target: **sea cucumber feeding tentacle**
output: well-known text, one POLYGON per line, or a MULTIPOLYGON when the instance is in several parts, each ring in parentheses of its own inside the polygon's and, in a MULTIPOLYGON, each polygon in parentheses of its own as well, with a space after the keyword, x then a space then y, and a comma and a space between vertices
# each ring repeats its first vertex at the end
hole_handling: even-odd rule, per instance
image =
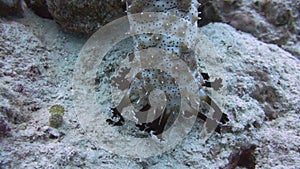
MULTIPOLYGON (((181 103, 180 90, 178 84, 175 83, 175 79, 167 73, 157 69, 151 70, 144 70, 138 73, 135 78, 131 85, 133 86, 131 89, 129 97, 131 102, 136 109, 141 110, 135 115, 139 122, 138 127, 142 130, 149 132, 154 130, 153 134, 158 135, 160 134, 174 123, 174 119, 170 120, 170 115, 180 111, 180 105, 175 103, 181 103), (154 90, 159 90, 163 92, 162 94, 155 94, 156 100, 161 100, 161 102, 165 101, 166 103, 160 107, 151 107, 149 96, 154 90), (150 120, 147 120, 148 115, 152 115, 153 117, 151 122, 147 122, 150 120), (135 96, 140 96, 139 99, 135 96), (162 85, 158 85, 159 82, 162 85), (159 98, 157 97, 162 96, 159 98), (160 80, 163 79, 163 81, 160 80)), ((157 106, 157 104, 154 105, 157 106)))

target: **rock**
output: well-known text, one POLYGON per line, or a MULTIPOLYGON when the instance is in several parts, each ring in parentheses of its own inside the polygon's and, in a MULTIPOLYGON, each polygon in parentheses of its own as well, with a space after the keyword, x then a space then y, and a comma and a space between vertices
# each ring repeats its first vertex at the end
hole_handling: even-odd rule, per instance
POLYGON ((216 47, 222 59, 221 65, 211 65, 207 67, 218 67, 222 65, 226 71, 226 77, 236 79, 233 81, 224 79, 228 84, 226 93, 235 93, 241 99, 252 99, 256 100, 263 112, 266 119, 262 119, 260 120, 273 119, 282 115, 292 109, 297 110, 298 105, 296 103, 300 100, 293 93, 298 90, 299 78, 297 75, 293 75, 292 71, 300 71, 299 66, 299 62, 296 58, 285 52, 275 45, 267 45, 260 42, 238 32, 236 32, 224 24, 210 24, 203 29, 214 43, 221 43, 224 42, 224 46, 228 46, 228 50, 221 51, 221 45, 219 44, 216 47), (214 30, 218 28, 221 29, 224 35, 215 33, 214 30), (236 36, 241 36, 243 39, 236 40, 236 36), (289 64, 288 66, 284 60, 289 60, 289 64), (235 65, 234 61, 240 62, 235 65))
POLYGON ((58 129, 47 126, 43 126, 42 128, 41 126, 41 131, 47 135, 48 137, 48 138, 52 139, 56 139, 61 137, 65 135, 65 133, 61 131, 58 130, 58 129))
POLYGON ((207 35, 214 45, 218 52, 219 56, 215 57, 211 55, 210 58, 214 64, 209 64, 206 66, 212 70, 223 67, 225 74, 222 79, 226 82, 224 95, 225 95, 224 107, 229 114, 230 122, 232 126, 230 137, 241 140, 242 136, 236 133, 240 131, 247 135, 247 139, 243 141, 251 140, 251 144, 255 144, 259 143, 255 152, 257 168, 271 168, 276 165, 265 162, 267 154, 272 154, 272 161, 280 161, 281 165, 286 167, 293 164, 300 156, 294 157, 298 148, 296 148, 298 143, 292 144, 283 142, 286 138, 300 139, 294 128, 298 126, 299 121, 300 85, 300 81, 299 77, 300 71, 300 64, 299 60, 276 45, 262 43, 250 35, 236 31, 231 27, 225 24, 216 23, 210 24, 201 29, 207 35), (287 121, 291 122, 291 126, 282 127, 282 123, 287 121), (271 148, 274 141, 276 145, 282 145, 282 147, 277 149, 271 148), (270 131, 274 132, 265 138, 265 131, 270 131), (284 139, 280 140, 276 138, 280 134, 284 139), (276 131, 273 129, 277 127, 281 130, 276 131), (272 144, 266 143, 267 138, 272 144), (258 140, 255 136, 262 137, 258 140), (218 60, 220 60, 219 64, 215 64, 218 60), (283 137, 284 133, 288 133, 283 137), (265 151, 258 151, 263 149, 265 151))
POLYGON ((292 42, 291 44, 287 44, 283 46, 282 47, 291 53, 296 56, 300 59, 300 42, 294 43, 292 42))
POLYGON ((239 166, 239 167, 243 167, 249 169, 255 169, 256 162, 255 161, 254 153, 256 146, 254 145, 247 145, 245 146, 241 146, 241 149, 239 150, 234 150, 230 156, 229 159, 229 163, 227 167, 226 165, 226 169, 230 169, 235 168, 239 166))
POLYGON ((47 55, 43 46, 37 37, 23 25, 13 21, 6 23, 0 21, 0 56, 2 65, 0 71, 0 75, 1 79, 0 84, 0 111, 7 118, 8 122, 15 124, 20 124, 29 120, 30 118, 30 114, 40 109, 42 101, 45 96, 46 91, 48 90, 46 86, 48 85, 45 79, 44 71, 40 61, 47 55))
POLYGON ((23 0, 0 0, 0 17, 3 16, 10 16, 23 17, 24 15, 24 7, 23 0))
POLYGON ((54 139, 56 139, 62 137, 64 135, 66 135, 62 132, 61 132, 54 128, 51 128, 48 130, 49 138, 54 139))
POLYGON ((204 21, 200 21, 200 25, 204 25, 210 22, 224 22, 229 24, 238 29, 252 34, 261 40, 268 43, 274 43, 279 45, 296 55, 300 56, 294 49, 293 46, 299 41, 300 25, 300 2, 296 0, 275 0, 271 1, 265 0, 261 1, 255 0, 246 1, 228 0, 224 1, 218 0, 201 0, 204 5, 200 8, 203 12, 201 16, 204 21))
POLYGON ((25 0, 26 3, 28 8, 30 8, 34 13, 43 18, 52 19, 52 17, 48 10, 48 8, 47 1, 45 0, 25 0))
POLYGON ((118 0, 105 0, 101 1, 95 0, 85 1, 75 0, 71 1, 59 0, 48 0, 49 11, 52 15, 55 20, 65 29, 71 32, 76 33, 81 33, 85 34, 90 35, 96 31, 102 26, 124 15, 125 15, 125 4, 118 0))

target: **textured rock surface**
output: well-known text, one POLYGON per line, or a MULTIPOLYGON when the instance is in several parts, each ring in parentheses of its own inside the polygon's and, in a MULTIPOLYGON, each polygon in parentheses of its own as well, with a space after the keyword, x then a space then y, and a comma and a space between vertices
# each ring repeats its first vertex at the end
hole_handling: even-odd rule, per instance
MULTIPOLYGON (((287 166, 291 165, 299 159, 299 155, 296 155, 298 143, 285 142, 283 139, 298 137, 299 139, 299 132, 294 127, 299 127, 297 123, 299 120, 299 106, 300 100, 299 96, 300 88, 298 87, 300 82, 300 76, 291 72, 299 72, 300 69, 298 60, 274 45, 267 45, 254 39, 249 35, 237 32, 230 27, 223 24, 213 24, 204 28, 204 30, 216 46, 220 55, 221 62, 225 69, 228 79, 226 87, 226 101, 225 106, 228 112, 231 112, 231 120, 233 133, 241 132, 248 136, 252 143, 257 145, 255 152, 257 168, 266 168, 278 166, 287 166), (288 123, 288 119, 292 119, 296 122, 290 125, 293 127, 285 127, 275 132, 275 130, 288 123), (267 159, 277 161, 277 164, 272 162, 267 164, 267 159), (272 148, 277 153, 273 154, 272 148), (285 131, 287 135, 282 135, 285 131), (282 139, 277 139, 278 135, 282 139)), ((239 137, 238 134, 234 137, 239 137)))
POLYGON ((0 16, 13 16, 22 17, 24 14, 24 7, 23 0, 0 0, 0 16))
POLYGON ((47 55, 44 47, 38 39, 30 32, 29 32, 25 26, 16 22, 6 23, 0 19, 0 33, 1 31, 0 40, 0 79, 1 77, 0 90, 1 95, 0 102, 0 113, 7 117, 9 122, 16 124, 28 121, 30 118, 31 114, 41 108, 41 102, 46 101, 44 96, 47 91, 48 81, 44 78, 45 62, 45 55, 47 55))
POLYGON ((251 33, 258 38, 265 42, 277 44, 296 55, 300 56, 299 49, 300 17, 300 2, 297 0, 271 0, 273 1, 265 0, 260 1, 256 0, 245 0, 241 1, 235 0, 228 0, 224 1, 218 0, 200 0, 204 5, 201 10, 203 11, 202 16, 204 20, 203 20, 202 24, 205 24, 209 22, 219 21, 227 23, 240 30, 251 33))
POLYGON ((78 0, 80 1, 74 0, 70 1, 60 0, 48 0, 49 10, 55 20, 64 28, 69 31, 76 33, 81 33, 90 35, 96 31, 102 26, 107 23, 124 15, 125 15, 125 4, 118 0, 106 0, 102 1, 94 0, 84 1, 78 0))
MULTIPOLYGON (((222 89, 225 102, 223 110, 229 114, 230 122, 221 135, 215 134, 205 143, 199 142, 200 120, 196 123, 191 132, 176 148, 159 156, 146 159, 127 159, 111 153, 103 149, 90 138, 89 134, 82 130, 74 114, 72 102, 72 75, 78 53, 84 41, 64 33, 51 21, 46 21, 30 15, 26 20, 18 20, 27 26, 14 22, 1 21, 0 26, 0 58, 0 101, 1 106, 12 109, 17 118, 8 118, 4 113, 5 119, 11 130, 9 135, 0 139, 0 168, 142 168, 215 168, 242 165, 236 152, 249 152, 255 159, 247 158, 248 161, 255 164, 257 168, 296 168, 300 165, 299 144, 299 125, 300 65, 299 60, 275 45, 263 43, 249 34, 240 32, 225 24, 210 24, 200 29, 210 38, 218 52, 218 55, 210 55, 210 49, 205 50, 202 54, 207 54, 210 62, 206 65, 211 74, 222 77, 225 83, 222 89), (48 128, 49 112, 49 107, 55 104, 61 104, 66 110, 62 127, 58 129, 48 128), (37 104, 42 106, 39 111, 26 111, 30 107, 37 104), (32 65, 41 69, 41 75, 32 76, 36 69, 29 69, 32 65), (18 118, 22 121, 28 115, 25 129, 18 124, 18 118), (257 148, 253 152, 248 147, 253 145, 257 148), (230 160, 236 164, 232 165, 228 164, 230 160), (23 105, 28 102, 33 104, 23 105), (46 56, 46 61, 42 60, 46 56)), ((101 99, 106 100, 105 95, 101 99)))
POLYGON ((34 10, 34 13, 41 17, 45 18, 52 19, 52 17, 48 10, 47 0, 25 0, 26 3, 28 8, 30 8, 33 12, 34 10))

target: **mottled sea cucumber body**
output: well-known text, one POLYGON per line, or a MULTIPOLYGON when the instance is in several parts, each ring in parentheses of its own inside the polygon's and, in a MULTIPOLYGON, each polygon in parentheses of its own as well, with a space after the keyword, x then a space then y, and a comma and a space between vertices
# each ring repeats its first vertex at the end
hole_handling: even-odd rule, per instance
MULTIPOLYGON (((162 0, 158 1, 150 0, 133 0, 127 2, 127 14, 130 26, 129 34, 133 36, 133 52, 131 53, 130 66, 122 69, 127 70, 126 74, 119 76, 123 78, 131 77, 129 88, 127 93, 117 107, 113 108, 113 117, 120 116, 122 124, 124 120, 120 113, 126 106, 133 105, 137 125, 140 129, 154 134, 159 137, 162 137, 162 133, 173 125, 176 119, 184 118, 197 115, 201 100, 206 102, 211 105, 213 102, 213 108, 216 112, 221 113, 219 108, 212 100, 202 89, 202 84, 208 83, 208 77, 203 76, 203 67, 205 67, 195 52, 195 47, 199 40, 197 34, 198 8, 200 4, 195 0, 184 0, 180 1, 162 0), (149 122, 148 118, 152 119, 149 122), (164 92, 158 92, 157 90, 164 92)), ((208 116, 202 114, 201 118, 205 121, 208 116)), ((115 86, 123 86, 119 84, 115 86)), ((120 125, 120 121, 116 124, 120 125)), ((109 120, 110 124, 113 121, 109 120)))
MULTIPOLYGON (((162 50, 167 54, 173 54, 177 56, 187 64, 191 71, 197 72, 197 64, 198 60, 193 52, 191 43, 186 43, 188 40, 193 41, 193 34, 190 30, 197 30, 198 10, 199 3, 194 0, 188 0, 176 1, 166 0, 156 1, 150 0, 146 1, 134 0, 127 3, 127 12, 131 28, 131 33, 136 34, 133 38, 135 51, 144 50, 150 48, 157 48, 162 50), (134 17, 134 14, 139 13, 143 15, 148 15, 148 17, 157 17, 159 14, 164 15, 168 18, 166 20, 161 18, 155 22, 145 22, 134 17), (156 33, 151 30, 161 30, 165 29, 164 31, 156 33), (146 29, 150 32, 145 34, 146 29), (175 18, 173 23, 171 17, 175 18), (177 20, 183 20, 181 22, 177 20)), ((155 89, 162 90, 165 95, 166 99, 165 107, 160 108, 159 103, 157 104, 158 108, 154 108, 152 113, 154 117, 154 121, 147 123, 141 119, 146 116, 142 111, 135 113, 139 123, 141 123, 143 130, 149 131, 153 130, 156 135, 160 134, 170 126, 178 116, 181 104, 181 96, 180 89, 176 81, 165 72, 156 69, 154 70, 144 70, 140 73, 138 73, 129 90, 130 92, 130 102, 141 110, 146 111, 145 107, 149 108, 149 94, 155 89)), ((158 62, 171 62, 166 58, 158 62)), ((136 59, 140 59, 139 53, 135 52, 136 59)), ((179 71, 177 70, 172 70, 172 66, 170 66, 171 71, 179 71)), ((159 94, 154 97, 159 98, 159 94)))

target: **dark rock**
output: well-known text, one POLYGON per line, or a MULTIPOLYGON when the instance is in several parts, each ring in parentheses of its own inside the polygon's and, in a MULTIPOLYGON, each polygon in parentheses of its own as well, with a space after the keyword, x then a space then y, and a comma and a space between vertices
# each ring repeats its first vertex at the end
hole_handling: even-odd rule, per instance
POLYGON ((10 127, 9 127, 7 122, 3 116, 0 116, 0 135, 3 136, 1 135, 6 135, 11 131, 10 127))
POLYGON ((101 0, 103 1, 95 0, 86 1, 74 0, 70 1, 60 0, 48 0, 47 2, 49 9, 49 11, 52 15, 55 21, 59 23, 62 27, 68 31, 75 33, 80 33, 90 35, 96 31, 102 26, 120 17, 125 15, 125 4, 118 0, 101 0))
POLYGON ((48 132, 50 140, 51 139, 56 139, 61 137, 65 135, 65 133, 61 132, 54 128, 51 128, 48 132))
POLYGON ((45 18, 52 19, 52 17, 49 11, 48 12, 48 8, 47 1, 45 0, 25 0, 26 3, 28 8, 30 8, 34 13, 43 18, 45 18))
POLYGON ((24 7, 23 0, 0 0, 0 17, 11 16, 19 17, 23 17, 24 15, 24 7))
POLYGON ((50 139, 56 139, 60 138, 65 135, 65 133, 61 131, 58 130, 58 129, 47 126, 45 126, 41 128, 42 131, 47 134, 50 139))
POLYGON ((255 169, 256 161, 256 159, 254 155, 254 152, 256 148, 256 145, 250 144, 252 145, 246 145, 240 148, 240 150, 237 150, 233 151, 229 158, 229 164, 223 169, 234 169, 237 167, 243 167, 247 169, 255 169))
POLYGON ((295 44, 299 41, 300 27, 299 25, 300 21, 300 11, 299 13, 300 6, 300 2, 296 0, 273 0, 275 1, 264 0, 260 1, 256 0, 245 0, 241 1, 235 0, 199 0, 202 4, 199 10, 203 13, 199 16, 203 18, 199 23, 200 27, 211 22, 222 22, 227 23, 239 30, 250 33, 255 36, 259 39, 265 42, 277 44, 281 46, 285 49, 289 51, 298 55, 296 49, 295 44))

